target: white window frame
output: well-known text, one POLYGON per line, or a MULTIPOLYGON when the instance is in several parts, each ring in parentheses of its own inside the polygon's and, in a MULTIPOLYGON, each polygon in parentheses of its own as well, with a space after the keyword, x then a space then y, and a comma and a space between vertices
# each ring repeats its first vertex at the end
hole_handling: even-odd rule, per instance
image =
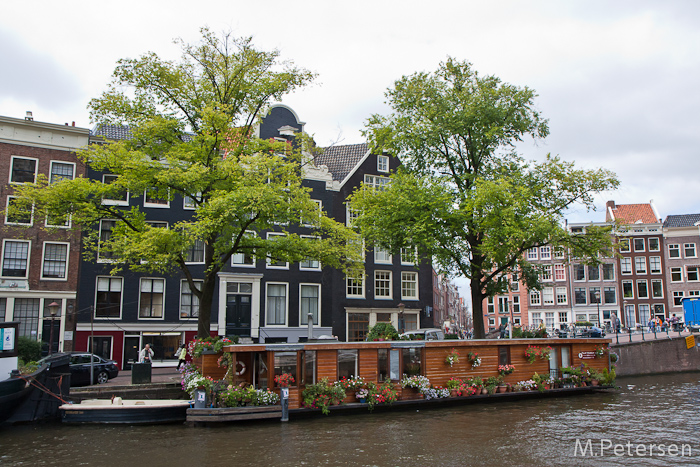
POLYGON ((513 312, 515 314, 519 314, 520 312, 520 296, 518 295, 514 295, 510 298, 512 298, 513 312))
POLYGON ((419 292, 418 287, 419 283, 418 278, 418 273, 413 271, 401 271, 401 294, 402 300, 419 300, 419 292), (413 288, 415 291, 415 295, 409 295, 405 293, 405 289, 404 284, 413 284, 413 288), (412 280, 407 278, 412 275, 412 280))
POLYGON ((620 259, 621 271, 621 275, 631 275, 633 272, 632 265, 632 261, 631 257, 624 257, 620 259))
POLYGON ((70 246, 70 242, 63 242, 47 241, 43 242, 42 249, 41 278, 41 280, 50 281, 67 281, 69 268, 70 246), (64 262, 64 278, 48 277, 44 275, 44 267, 46 260, 46 249, 47 245, 66 245, 66 252, 64 262))
POLYGON ((682 291, 674 291, 672 292, 673 296, 673 306, 676 307, 682 307, 682 300, 684 297, 684 292, 682 291))
POLYGON ((0 263, 0 277, 3 277, 11 279, 27 279, 28 277, 31 259, 32 243, 30 240, 10 239, 3 239, 2 248, 2 259, 0 263), (25 276, 4 276, 4 266, 5 258, 6 246, 8 242, 19 243, 23 243, 27 244, 27 255, 25 259, 26 263, 25 272, 25 276))
POLYGON ((380 247, 375 246, 374 251, 374 264, 392 264, 393 260, 392 256, 389 251, 380 247))
POLYGON ((557 281, 566 281, 566 269, 564 264, 560 263, 554 265, 554 280, 557 281))
POLYGON ((532 306, 540 306, 542 302, 541 295, 540 291, 535 290, 531 290, 529 294, 530 304, 532 306))
MULTIPOLYGON (((183 210, 196 210, 196 204, 193 198, 187 195, 183 195, 183 210), (188 203, 188 199, 191 200, 191 203, 188 203)), ((199 192, 194 196, 197 197, 201 197, 201 192, 199 192)))
POLYGON ((366 174, 364 176, 364 184, 369 187, 373 188, 373 189, 382 191, 386 189, 391 182, 391 178, 376 175, 366 174))
POLYGON ((687 282, 696 282, 700 281, 700 267, 696 266, 686 266, 685 274, 687 282), (691 274, 694 275, 696 277, 693 279, 691 279, 691 274), (693 272, 691 273, 691 269, 693 272))
POLYGON ((527 259, 530 260, 537 260, 538 258, 538 248, 536 247, 534 247, 527 250, 527 259))
POLYGON ((632 243, 630 238, 629 237, 619 238, 619 252, 631 252, 632 247, 631 243, 632 243))
POLYGON ((567 305, 568 303, 567 288, 565 287, 556 287, 555 295, 556 299, 556 304, 559 305, 567 305))
POLYGON ((681 255, 680 244, 669 244, 668 247, 668 257, 672 259, 679 258, 681 258, 681 255), (672 251, 675 252, 675 257, 672 253, 672 251))
POLYGON ((660 245, 661 243, 659 238, 655 237, 652 237, 648 239, 649 248, 648 251, 651 252, 656 252, 660 251, 660 245), (656 248, 652 248, 652 241, 655 240, 656 242, 656 248))
MULTIPOLYGON (((51 160, 50 162, 49 175, 49 184, 55 183, 57 182, 52 181, 53 171, 54 164, 71 165, 73 169, 72 172, 72 176, 70 179, 71 180, 75 179, 76 169, 76 164, 73 162, 57 160, 51 160)), ((68 179, 67 177, 63 178, 62 179, 68 179)))
MULTIPOLYGON (((164 203, 151 202, 147 201, 148 195, 149 190, 155 190, 155 187, 150 189, 145 189, 143 195, 143 208, 151 208, 166 209, 170 208, 170 202, 169 195, 167 199, 163 199, 164 203)), ((169 188, 167 192, 169 193, 169 188)))
MULTIPOLYGON (((305 260, 299 262, 299 271, 320 271, 322 268, 322 266, 319 259, 308 258, 305 260), (311 265, 307 266, 302 266, 306 261, 311 265), (316 266, 313 266, 314 261, 316 264, 316 266)), ((299 238, 303 238, 312 239, 320 242, 320 238, 316 236, 302 235, 299 238)))
POLYGON ((100 258, 100 246, 102 241, 101 234, 102 230, 103 222, 117 222, 117 219, 100 219, 99 226, 98 236, 97 255, 97 263, 108 263, 114 261, 110 258, 100 258))
MULTIPOLYGON (((192 297, 193 302, 190 306, 192 309, 194 306, 194 299, 199 300, 199 298, 194 294, 189 286, 187 279, 180 279, 180 285, 179 298, 178 309, 179 319, 185 321, 196 319, 198 318, 200 303, 198 300, 197 307, 197 316, 187 316, 183 317, 183 308, 182 310, 183 302, 183 289, 186 284, 188 288, 192 297)), ((199 280, 195 279, 194 282, 196 283, 203 284, 203 280, 199 280)))
POLYGON ((652 274, 661 274, 663 270, 662 268, 661 261, 661 257, 659 256, 650 256, 649 259, 649 273, 652 274), (653 268, 654 263, 658 265, 658 269, 653 269, 653 268))
POLYGON ((393 276, 392 271, 388 270, 374 270, 374 279, 373 283, 374 297, 377 300, 389 300, 393 299, 393 276), (378 285, 379 281, 386 282, 388 281, 388 295, 378 295, 378 285), (388 274, 388 280, 386 277, 378 278, 378 274, 388 274))
POLYGON ((643 238, 634 238, 633 241, 634 252, 645 252, 646 250, 646 244, 644 240, 646 240, 643 238), (637 246, 642 246, 638 249, 637 246))
POLYGON ((683 252, 684 258, 697 258, 697 251, 696 244, 694 243, 684 243, 683 246, 683 252), (688 256, 687 251, 692 248, 692 254, 688 256))
POLYGON ((93 310, 94 320, 121 320, 123 312, 124 292, 124 277, 120 276, 111 276, 99 275, 96 277, 93 310), (109 279, 110 289, 111 292, 111 287, 112 279, 118 279, 121 285, 120 284, 119 310, 119 317, 98 317, 96 313, 97 303, 97 295, 100 291, 99 290, 99 283, 101 278, 109 279))
MULTIPOLYGON (((166 286, 167 286, 165 278, 161 277, 141 277, 139 280, 138 298, 138 302, 137 319, 140 321, 163 321, 165 318, 166 305, 165 301, 166 297, 166 286), (141 317, 141 303, 143 290, 142 289, 144 280, 151 281, 151 287, 157 281, 162 281, 162 292, 161 317, 141 317)), ((152 290, 150 293, 153 294, 152 290)))
POLYGON ((670 273, 669 278, 671 282, 676 283, 680 283, 684 282, 684 275, 683 268, 681 267, 671 267, 670 269, 670 273), (680 279, 678 280, 674 280, 673 278, 674 274, 674 271, 679 274, 680 279))
POLYGON ((541 246, 540 249, 540 259, 544 260, 547 259, 551 259, 551 247, 549 246, 541 246))
POLYGON ((265 286, 265 327, 274 328, 284 328, 288 327, 289 319, 289 283, 283 282, 267 282, 265 286), (270 324, 268 318, 268 312, 269 286, 272 285, 280 285, 284 286, 285 290, 285 311, 284 324, 270 324))
MULTIPOLYGON (((246 253, 239 252, 231 255, 231 266, 239 268, 256 268, 256 259, 255 255, 251 255, 252 263, 246 263, 245 260, 246 253)), ((244 236, 254 237, 257 234, 253 231, 246 230, 244 236)))
POLYGON ((299 283, 299 303, 298 308, 300 316, 299 317, 299 327, 308 327, 308 319, 307 314, 303 312, 302 299, 305 297, 302 297, 302 287, 314 287, 318 290, 318 294, 316 298, 317 308, 317 314, 316 312, 317 320, 316 319, 313 324, 313 327, 320 327, 321 325, 321 289, 321 284, 315 283, 299 283))
MULTIPOLYGON (((320 219, 322 215, 323 209, 322 204, 322 200, 312 199, 310 200, 315 203, 318 211, 317 215, 317 219, 320 219)), ((302 215, 302 218, 300 221, 301 225, 305 227, 311 227, 315 224, 307 222, 306 223, 302 215)))
POLYGON ((641 280, 636 280, 636 292, 637 298, 642 299, 649 299, 650 297, 650 293, 648 281, 645 279, 641 280), (646 290, 646 294, 645 296, 641 296, 639 287, 642 282, 645 286, 646 290))
POLYGON ((636 288, 633 280, 623 280, 622 282, 621 280, 622 289, 621 291, 623 300, 630 299, 634 299, 636 295, 636 293, 635 288, 636 288), (632 291, 632 295, 630 296, 625 296, 625 285, 629 283, 630 290, 632 291))
POLYGON ((34 222, 33 215, 34 217, 34 206, 32 206, 31 211, 30 218, 28 223, 20 222, 13 222, 8 219, 9 212, 11 200, 17 199, 19 197, 8 195, 6 199, 5 217, 4 221, 6 225, 32 226, 34 222))
POLYGON ((651 289, 651 298, 654 299, 663 299, 664 297, 663 282, 661 279, 651 279, 650 287, 651 289), (655 283, 660 285, 660 295, 655 295, 654 289, 654 285, 655 283))
POLYGON ((552 287, 544 287, 542 291, 542 304, 545 305, 553 305, 555 302, 555 297, 554 288, 552 287))
POLYGON ((541 275, 541 281, 544 282, 550 282, 553 280, 552 271, 552 265, 543 265, 541 275))
POLYGON ((648 270, 647 267, 646 257, 642 256, 636 256, 634 259, 634 270, 635 274, 640 275, 646 275, 648 270))
MULTIPOLYGON (((283 266, 279 265, 272 264, 270 256, 266 256, 266 269, 289 270, 289 262, 285 262, 283 266)), ((273 237, 283 237, 287 235, 277 232, 268 232, 266 238, 268 241, 273 237)))
POLYGON ((615 263, 606 262, 608 263, 602 263, 601 266, 601 277, 603 281, 616 281, 615 267, 615 263), (606 279, 605 276, 606 266, 612 269, 612 278, 610 279, 606 279))
POLYGON ((385 155, 378 155, 377 158, 377 170, 378 172, 387 173, 389 172, 389 157, 385 155))
POLYGON ((572 280, 575 282, 585 282, 587 277, 587 268, 585 264, 581 263, 576 263, 572 265, 572 280), (580 268, 578 267, 583 268, 584 275, 583 279, 579 279, 577 273, 577 268, 580 268))
POLYGON ((415 247, 401 248, 400 253, 400 257, 401 265, 415 265, 417 261, 417 247, 413 246, 415 247))
POLYGON ((363 271, 359 276, 347 275, 346 276, 345 286, 346 298, 351 299, 365 299, 365 286, 366 276, 363 271), (350 281, 359 281, 359 285, 353 284, 352 287, 356 289, 358 288, 361 290, 361 294, 350 294, 349 291, 350 285, 350 281))
POLYGON ((355 209, 350 206, 350 202, 346 202, 345 204, 346 208, 346 226, 351 227, 353 227, 354 221, 354 220, 358 218, 360 214, 359 210, 355 209))
POLYGON ((11 158, 9 170, 9 175, 8 179, 10 184, 15 184, 19 185, 27 183, 35 183, 37 179, 37 175, 38 171, 39 161, 37 158, 31 157, 20 156, 13 155, 11 158), (32 182, 18 182, 12 181, 12 177, 14 165, 14 161, 17 159, 28 160, 34 160, 35 164, 34 176, 32 182))
MULTIPOLYGON (((126 196, 126 200, 118 200, 107 198, 102 198, 101 203, 105 205, 128 206, 130 201, 130 194, 127 189, 126 196)), ((103 174, 102 179, 102 183, 105 184, 105 178, 110 177, 118 178, 119 176, 115 174, 103 174)))

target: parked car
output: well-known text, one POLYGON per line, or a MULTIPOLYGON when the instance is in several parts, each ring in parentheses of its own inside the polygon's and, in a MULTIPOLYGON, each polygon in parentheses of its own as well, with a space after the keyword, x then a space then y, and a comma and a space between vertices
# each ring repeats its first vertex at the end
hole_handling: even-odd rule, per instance
POLYGON ((400 335, 400 337, 407 337, 413 340, 444 340, 445 338, 444 332, 440 329, 434 328, 427 328, 425 329, 420 329, 416 330, 408 331, 400 335))
MULTIPOLYGON (((119 371, 116 362, 102 358, 102 357, 86 352, 70 352, 70 358, 71 386, 90 385, 91 359, 92 359, 93 384, 102 384, 118 376, 119 371)), ((43 358, 40 363, 44 360, 43 358)))

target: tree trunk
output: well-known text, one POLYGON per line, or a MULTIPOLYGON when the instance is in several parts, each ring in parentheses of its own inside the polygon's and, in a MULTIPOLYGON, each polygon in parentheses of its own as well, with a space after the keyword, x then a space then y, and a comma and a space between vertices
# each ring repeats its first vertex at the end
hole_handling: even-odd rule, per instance
POLYGON ((481 286, 482 288, 480 277, 474 277, 470 280, 472 304, 473 324, 474 330, 473 335, 475 339, 484 339, 486 335, 484 324, 483 306, 484 294, 482 293, 481 286))
POLYGON ((213 279, 206 275, 202 287, 202 294, 200 301, 198 320, 198 332, 197 336, 201 338, 211 337, 210 327, 211 329, 211 314, 216 282, 216 275, 213 279))

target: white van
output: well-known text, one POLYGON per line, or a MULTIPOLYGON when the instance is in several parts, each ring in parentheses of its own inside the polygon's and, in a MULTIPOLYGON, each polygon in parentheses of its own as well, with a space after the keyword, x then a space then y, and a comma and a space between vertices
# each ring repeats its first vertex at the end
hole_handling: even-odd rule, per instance
POLYGON ((408 337, 413 340, 444 340, 445 336, 444 332, 440 329, 434 328, 427 328, 425 329, 420 329, 416 330, 408 331, 400 335, 400 337, 408 337))

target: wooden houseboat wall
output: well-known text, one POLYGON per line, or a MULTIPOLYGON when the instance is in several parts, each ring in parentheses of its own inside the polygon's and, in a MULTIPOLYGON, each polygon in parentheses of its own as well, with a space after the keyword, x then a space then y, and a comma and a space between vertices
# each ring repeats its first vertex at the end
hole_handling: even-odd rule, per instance
MULTIPOLYGON (((610 369, 607 354, 602 358, 594 358, 596 346, 608 347, 611 341, 607 339, 507 339, 503 340, 396 341, 350 343, 343 342, 323 343, 233 345, 225 348, 223 352, 230 352, 237 369, 233 384, 247 383, 258 388, 270 388, 279 394, 279 388, 274 385, 274 374, 291 373, 296 381, 289 389, 289 409, 301 408, 302 392, 307 384, 312 384, 324 378, 331 382, 350 376, 361 376, 365 381, 378 383, 390 378, 399 392, 399 401, 423 396, 413 390, 400 388, 399 381, 404 374, 421 374, 428 378, 432 386, 444 387, 451 378, 464 379, 477 376, 484 379, 499 375, 498 364, 509 364, 515 367, 514 372, 504 377, 505 382, 511 384, 530 379, 535 372, 541 375, 551 374, 563 366, 575 367, 584 364, 596 370, 610 369), (552 360, 538 358, 531 364, 524 353, 529 346, 552 347, 552 360), (481 365, 473 369, 468 357, 469 352, 476 352, 481 359, 481 365), (454 349, 460 354, 459 361, 450 366, 445 359, 454 349)), ((227 370, 218 366, 217 361, 221 354, 204 354, 194 362, 205 376, 222 379, 227 370)), ((347 395, 346 402, 354 401, 352 393, 347 395)))

